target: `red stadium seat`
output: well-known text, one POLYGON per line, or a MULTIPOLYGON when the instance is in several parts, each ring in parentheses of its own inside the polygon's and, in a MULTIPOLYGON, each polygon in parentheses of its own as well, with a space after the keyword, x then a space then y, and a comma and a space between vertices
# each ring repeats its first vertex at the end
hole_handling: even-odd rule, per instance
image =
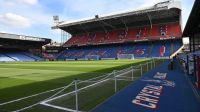
POLYGON ((126 38, 128 40, 133 40, 137 37, 136 36, 137 33, 135 29, 131 28, 130 30, 129 28, 126 38))
POLYGON ((159 24, 153 25, 151 29, 151 26, 147 26, 134 28, 129 28, 128 31, 122 30, 117 30, 109 31, 107 35, 103 32, 99 32, 87 34, 86 33, 84 34, 75 35, 64 44, 64 46, 69 47, 73 45, 79 45, 77 46, 92 44, 98 44, 105 43, 103 44, 114 43, 121 43, 125 41, 130 41, 148 39, 156 39, 172 37, 181 37, 182 32, 181 29, 180 25, 177 21, 177 23, 173 23, 159 24))
POLYGON ((104 40, 105 36, 103 32, 96 32, 96 36, 94 40, 92 41, 96 44, 104 42, 104 40))
POLYGON ((177 22, 178 23, 174 23, 173 27, 174 25, 174 36, 177 37, 181 37, 182 36, 182 32, 180 24, 177 22))

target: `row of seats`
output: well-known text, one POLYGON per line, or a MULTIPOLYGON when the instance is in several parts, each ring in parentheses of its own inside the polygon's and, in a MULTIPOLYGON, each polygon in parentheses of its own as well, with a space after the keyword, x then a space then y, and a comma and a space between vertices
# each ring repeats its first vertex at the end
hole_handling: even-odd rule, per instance
POLYGON ((10 62, 15 61, 15 60, 5 55, 0 53, 0 62, 5 61, 6 62, 10 62))
POLYGON ((95 45, 98 44, 118 43, 122 43, 128 41, 140 40, 147 39, 156 39, 172 37, 181 37, 182 32, 179 24, 178 22, 176 23, 172 23, 157 25, 153 25, 151 29, 151 26, 147 26, 135 28, 130 28, 127 30, 117 30, 106 32, 98 32, 86 34, 73 35, 64 45, 65 47, 76 46, 86 45, 95 44, 95 45))
POLYGON ((173 53, 179 49, 182 45, 182 41, 181 40, 177 40, 172 42, 171 41, 167 41, 150 43, 141 43, 131 44, 113 45, 102 46, 92 47, 83 47, 73 48, 66 50, 59 54, 58 59, 84 59, 89 55, 97 55, 101 58, 117 58, 117 55, 120 54, 134 54, 134 57, 137 58, 157 57, 168 57, 173 53))
POLYGON ((36 61, 40 61, 44 60, 44 59, 38 56, 36 56, 29 52, 22 52, 23 54, 34 59, 36 61))
POLYGON ((12 61, 10 62, 15 61, 39 61, 43 60, 43 59, 37 56, 35 56, 32 54, 28 52, 3 52, 5 53, 0 53, 0 61, 4 61, 7 62, 12 61))

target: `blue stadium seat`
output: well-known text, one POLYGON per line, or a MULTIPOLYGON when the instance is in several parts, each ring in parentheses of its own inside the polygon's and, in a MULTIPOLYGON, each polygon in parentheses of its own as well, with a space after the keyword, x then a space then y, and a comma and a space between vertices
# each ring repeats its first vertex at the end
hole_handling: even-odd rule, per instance
POLYGON ((89 47, 83 48, 85 47, 76 48, 72 48, 64 51, 59 54, 58 59, 86 59, 84 58, 88 55, 99 55, 101 59, 111 58, 113 59, 117 58, 117 55, 120 54, 134 54, 134 57, 137 58, 157 57, 168 57, 182 46, 182 44, 181 40, 177 40, 173 42, 174 46, 174 51, 171 50, 171 41, 161 41, 153 43, 153 47, 151 49, 152 44, 145 42, 133 44, 129 44, 113 45, 102 46, 94 47, 89 47))
POLYGON ((27 56, 20 52, 14 52, 10 53, 5 53, 6 55, 17 61, 34 61, 36 60, 32 58, 28 56, 27 56))
POLYGON ((7 56, 0 53, 0 62, 10 62, 15 61, 15 60, 7 56))
POLYGON ((32 58, 36 60, 36 61, 40 61, 45 60, 43 58, 36 56, 28 52, 23 52, 23 54, 32 58))

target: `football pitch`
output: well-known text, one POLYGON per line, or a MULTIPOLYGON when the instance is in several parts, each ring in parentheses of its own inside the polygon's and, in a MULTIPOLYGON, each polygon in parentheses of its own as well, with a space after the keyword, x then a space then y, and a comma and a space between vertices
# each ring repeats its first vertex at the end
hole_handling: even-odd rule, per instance
MULTIPOLYGON (((135 60, 112 60, 90 61, 68 61, 46 62, 26 62, 4 63, 0 63, 0 104, 18 99, 36 94, 46 91, 62 87, 67 85, 71 83, 75 79, 81 80, 85 80, 89 79, 110 73, 114 70, 119 70, 124 69, 128 67, 141 64, 146 62, 150 60, 144 59, 139 59, 135 60)), ((46 94, 34 97, 32 97, 22 100, 14 102, 9 103, 4 105, 0 105, 0 112, 7 112, 17 110, 31 105, 43 100, 48 97, 55 93, 55 90, 50 94, 46 94)), ((105 95, 99 99, 95 99, 96 103, 84 105, 84 109, 88 110, 93 108, 100 103, 105 100, 113 94, 115 94, 112 92, 105 95)), ((51 111, 56 111, 50 109, 38 107, 38 108, 31 110, 25 110, 28 111, 38 112, 51 111)), ((107 90, 102 89, 101 93, 107 90)), ((121 87, 122 88, 125 86, 121 87)))

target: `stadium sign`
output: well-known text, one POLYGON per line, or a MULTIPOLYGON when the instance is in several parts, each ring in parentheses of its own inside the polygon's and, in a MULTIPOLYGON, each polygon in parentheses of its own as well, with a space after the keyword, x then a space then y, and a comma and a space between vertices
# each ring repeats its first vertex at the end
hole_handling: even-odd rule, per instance
POLYGON ((58 53, 60 51, 56 50, 46 50, 46 52, 51 53, 58 53))
POLYGON ((145 107, 154 109, 156 108, 159 101, 159 98, 161 94, 163 87, 164 86, 149 85, 150 84, 146 85, 136 97, 132 102, 133 103, 137 105, 138 105, 145 107))
POLYGON ((45 39, 32 37, 28 36, 24 36, 20 35, 19 38, 20 40, 24 40, 37 41, 45 41, 45 39))
POLYGON ((10 34, 4 33, 0 33, 0 38, 12 39, 21 40, 35 41, 45 42, 47 40, 45 38, 41 38, 28 36, 20 35, 10 34))
POLYGON ((163 73, 157 72, 153 77, 153 79, 146 78, 142 79, 141 80, 145 82, 154 83, 152 84, 146 84, 146 85, 132 101, 133 104, 138 105, 143 107, 152 109, 156 109, 161 95, 162 91, 164 88, 165 87, 175 87, 175 83, 172 81, 170 81, 166 80, 167 76, 167 73, 163 73))
POLYGON ((177 37, 169 37, 165 38, 160 38, 160 40, 166 40, 175 39, 177 37))
POLYGON ((136 42, 148 41, 150 39, 141 39, 139 40, 133 40, 136 42))

